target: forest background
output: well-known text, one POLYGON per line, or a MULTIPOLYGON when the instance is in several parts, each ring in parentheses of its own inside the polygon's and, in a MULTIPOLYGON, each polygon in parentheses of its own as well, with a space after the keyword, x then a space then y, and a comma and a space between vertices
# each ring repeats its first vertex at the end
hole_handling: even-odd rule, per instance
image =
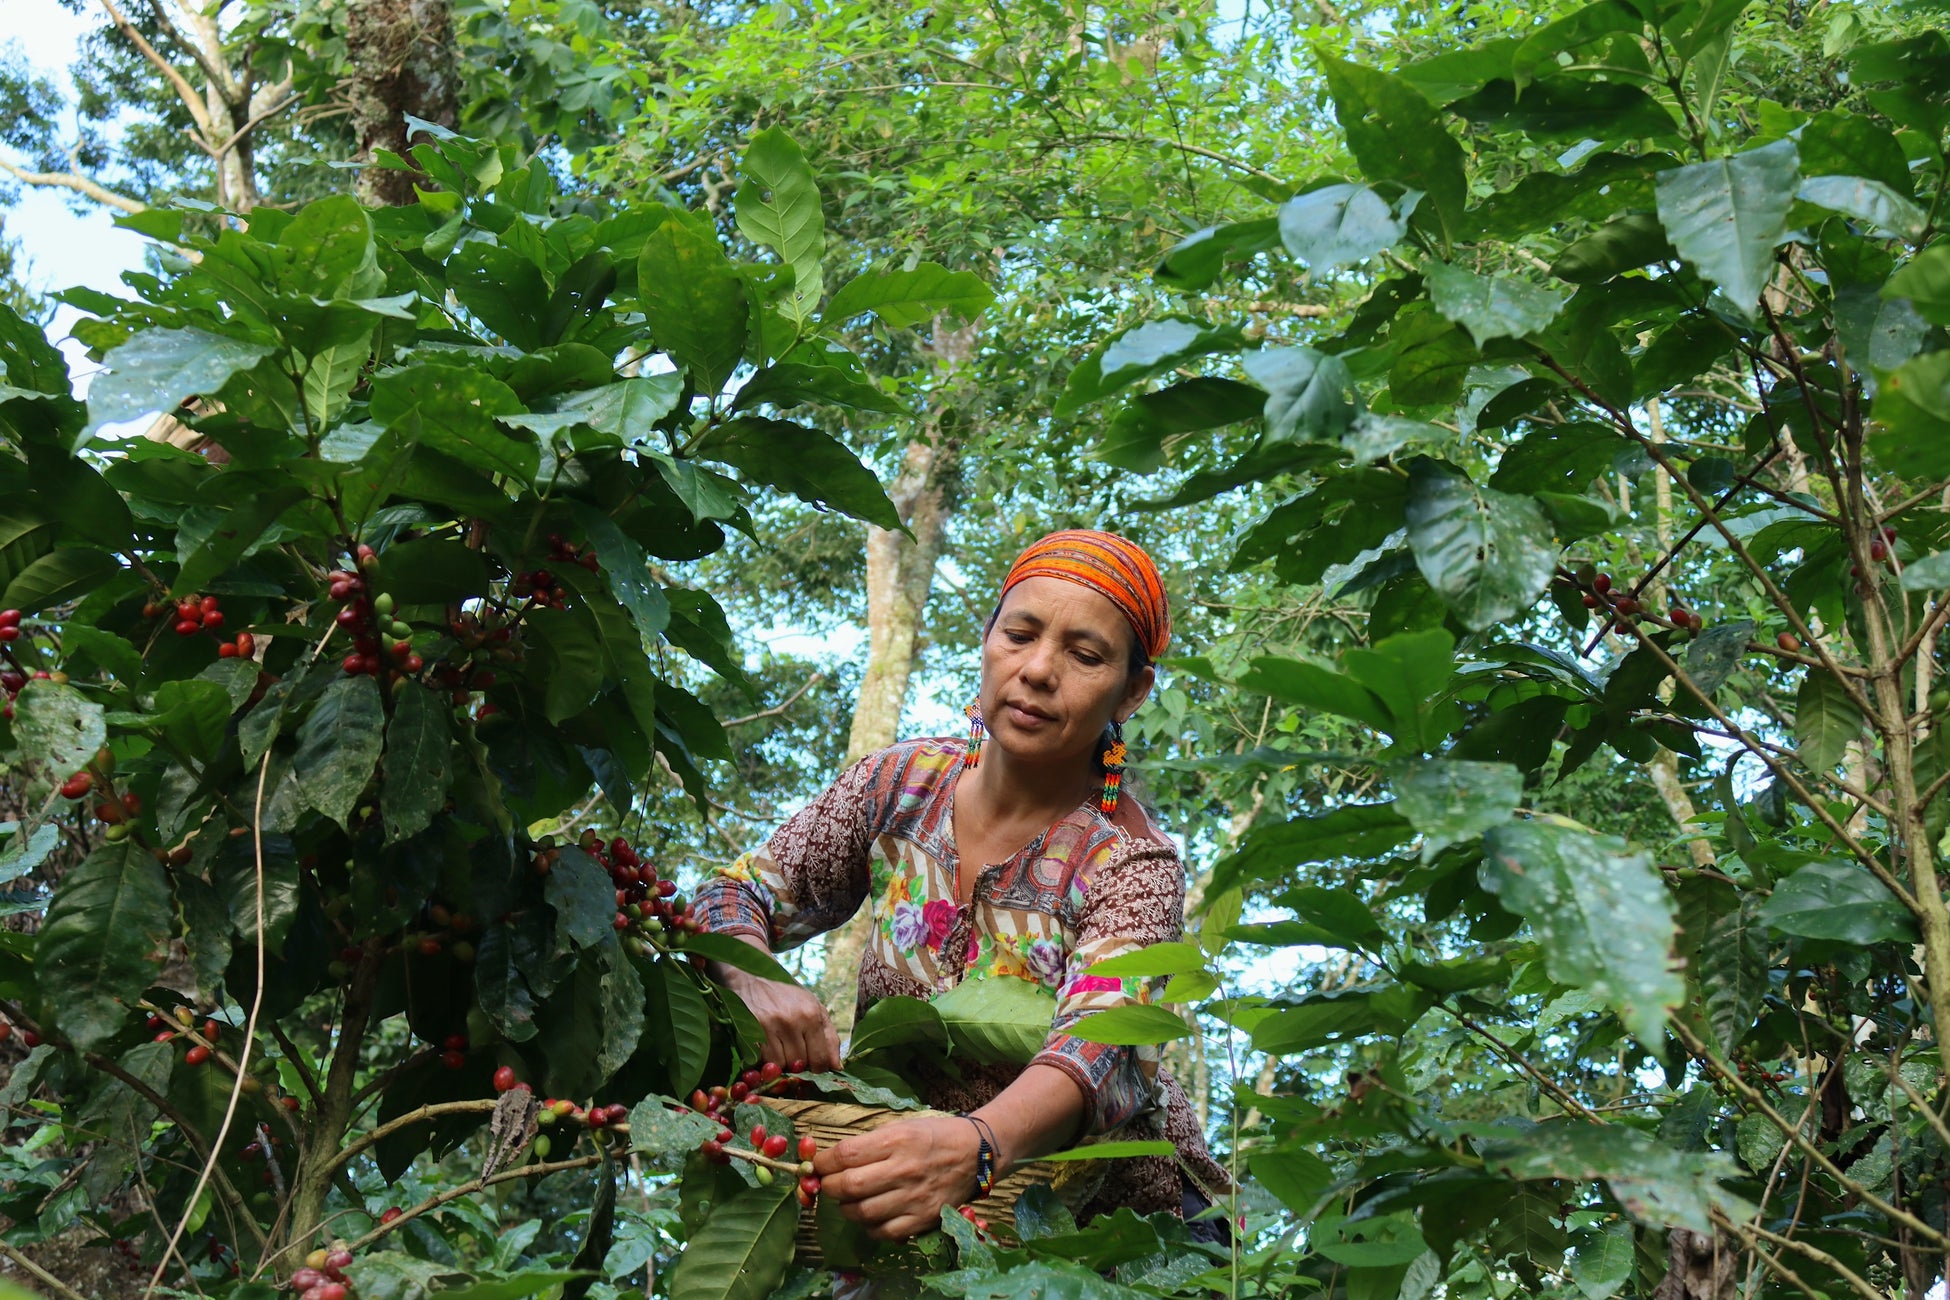
MULTIPOLYGON (((8 687, 35 726, 8 728, 9 1022, 5 1256, 48 1289, 263 1288, 332 1232, 359 1243, 358 1295, 713 1292, 678 1262, 710 1224, 680 1207, 664 1151, 633 1114, 625 1168, 604 1152, 502 1179, 489 1080, 549 1018, 573 1017, 615 1072, 581 1091, 635 1104, 738 1055, 734 1008, 648 1088, 635 1049, 591 1028, 623 959, 564 937, 562 986, 478 999, 456 1049, 426 1027, 461 1008, 386 1007, 385 970, 469 909, 438 890, 353 934, 367 784, 389 847, 477 820, 472 754, 522 862, 551 836, 618 836, 683 884, 749 847, 857 755, 957 719, 995 582, 1020 545, 1055 526, 1112 526, 1151 547, 1179 604, 1165 683, 1129 731, 1145 798, 1186 847, 1195 946, 1156 958, 1192 1023, 1155 1031, 1240 1182, 1235 1252, 1188 1257, 1166 1226, 1130 1222, 1001 1249, 963 1240, 946 1294, 1232 1294, 1692 1296, 1927 1293, 1944 1271, 1945 1079, 1928 1026, 1950 940, 1929 848, 1941 830, 1934 665, 1945 435, 1944 44, 1939 6, 1607 0, 1604 4, 602 5, 574 0, 316 0, 276 5, 74 4, 96 27, 71 72, 0 60, 0 172, 119 218, 153 242, 126 300, 74 292, 89 412, 56 403, 50 359, 9 335, 6 599, 30 616, 16 663, 69 678, 8 687), (354 693, 318 685, 274 697, 297 748, 248 725, 266 693, 189 690, 207 663, 154 659, 119 581, 143 558, 162 589, 241 606, 294 683, 310 664, 265 629, 324 620, 265 556, 323 571, 443 537, 481 498, 415 481, 367 533, 298 509, 222 554, 200 509, 245 507, 155 468, 101 477, 136 521, 124 546, 34 501, 74 466, 176 464, 83 436, 120 418, 281 502, 249 427, 286 424, 295 457, 337 465, 325 427, 436 424, 437 400, 380 382, 386 363, 435 364, 387 331, 405 309, 475 400, 527 406, 480 468, 526 512, 542 472, 668 438, 673 526, 592 495, 571 536, 643 562, 611 588, 655 662, 655 706, 617 648, 536 618, 533 670, 438 729, 454 806, 401 812, 384 801, 385 761, 332 740, 354 693), (352 942, 276 1008, 270 1088, 302 1101, 288 1206, 224 1190, 264 1154, 211 1161, 197 1067, 257 1021, 244 953, 282 955, 313 911, 352 942), (616 412, 560 356, 658 319, 644 235, 609 234, 648 211, 688 276, 730 253, 756 324, 727 343, 652 327, 649 349, 612 348, 616 412), (296 406, 255 408, 239 388, 268 355, 207 343, 264 306, 214 270, 238 250, 281 294, 366 305, 349 367, 326 325, 263 324, 303 359, 296 406), (186 810, 262 824, 266 773, 325 756, 349 789, 283 808, 289 914, 251 921, 248 882, 186 810), (55 802, 83 755, 50 719, 106 741, 135 805, 55 802), (637 714, 644 735, 595 743, 553 675, 637 714), (284 281, 337 230, 374 248, 337 283, 284 281), (379 996, 364 1040, 336 1001, 366 952, 379 996), (490 733, 518 726, 526 744, 582 747, 539 777, 490 733), (211 1021, 149 1035, 135 1027, 180 1005, 211 1021), (532 389, 507 365, 547 354, 554 378, 532 389), (137 355, 148 330, 203 350, 137 355), (570 313, 551 326, 511 285, 570 313)), ((863 919, 787 962, 848 1023, 863 919)), ((0 244, 7 306, 32 323, 54 309, 28 248, 0 244)), ((481 596, 505 600, 540 559, 495 543, 481 596)), ((404 613, 428 662, 452 651, 438 618, 404 613)), ((777 1235, 761 1223, 733 1245, 770 1259, 777 1235)), ((610 599, 572 582, 563 616, 610 599)), ((801 1295, 822 1275, 756 1272, 801 1295)))

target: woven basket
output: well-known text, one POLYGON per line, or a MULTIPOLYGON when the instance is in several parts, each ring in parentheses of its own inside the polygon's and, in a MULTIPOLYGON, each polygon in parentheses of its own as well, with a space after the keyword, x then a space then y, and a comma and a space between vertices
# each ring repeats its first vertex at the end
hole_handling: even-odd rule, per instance
MULTIPOLYGON (((978 1204, 979 1214, 993 1226, 1006 1226, 1013 1232, 1016 1203, 1029 1187, 1038 1183, 1049 1184, 1063 1202, 1075 1210, 1095 1189, 1104 1174, 1104 1162, 1036 1162, 1020 1165, 996 1183, 989 1197, 978 1204)), ((791 1118, 798 1136, 812 1135, 822 1149, 837 1142, 907 1118, 943 1113, 929 1110, 902 1110, 819 1100, 792 1100, 767 1097, 762 1104, 791 1118)), ((824 1264, 816 1233, 814 1211, 802 1210, 796 1237, 796 1261, 814 1268, 824 1264)))

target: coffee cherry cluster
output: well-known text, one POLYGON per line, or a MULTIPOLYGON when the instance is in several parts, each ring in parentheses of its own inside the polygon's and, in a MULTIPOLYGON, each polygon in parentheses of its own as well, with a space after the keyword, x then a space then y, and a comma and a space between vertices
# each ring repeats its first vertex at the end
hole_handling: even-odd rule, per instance
MULTIPOLYGON (((1891 558, 1898 535, 1895 527, 1884 525, 1877 529, 1869 544, 1869 556, 1873 563, 1886 567, 1890 566, 1891 558)), ((1850 564, 1849 574, 1851 578, 1861 581, 1863 574, 1860 565, 1850 564)))
MULTIPOLYGON (((31 1030, 21 1029, 20 1034, 21 1044, 30 1050, 39 1046, 41 1040, 38 1035, 31 1030)), ((0 1045, 10 1041, 14 1035, 15 1027, 10 1021, 0 1018, 0 1045)))
MULTIPOLYGON (((0 610, 0 666, 0 694, 5 697, 0 703, 0 718, 10 719, 13 715, 13 703, 30 678, 28 672, 14 656, 13 646, 24 634, 21 611, 17 609, 0 610)), ((48 678, 50 673, 36 672, 31 675, 37 678, 48 678)))
MULTIPOLYGON (((359 573, 336 569, 327 575, 329 597, 342 604, 334 619, 338 626, 354 639, 354 650, 343 658, 342 665, 346 675, 380 676, 390 662, 398 674, 413 675, 425 667, 422 657, 413 651, 411 626, 394 617, 396 604, 389 593, 370 593, 366 579, 359 573)), ((376 568, 376 552, 363 543, 356 549, 360 571, 376 568)))
POLYGON ((719 1124, 718 1134, 699 1145, 706 1158, 721 1165, 735 1158, 753 1163, 758 1183, 770 1186, 777 1172, 797 1177, 800 1204, 809 1208, 820 1189, 819 1179, 814 1175, 811 1162, 819 1148, 811 1135, 799 1138, 797 1163, 786 1160, 791 1141, 783 1134, 768 1134, 763 1124, 754 1125, 748 1135, 750 1150, 730 1145, 737 1135, 730 1126, 733 1107, 755 1097, 768 1094, 782 1095, 797 1090, 800 1080, 791 1076, 803 1074, 808 1064, 803 1060, 795 1060, 784 1066, 774 1060, 745 1071, 731 1084, 695 1090, 689 1099, 692 1110, 719 1124))
POLYGON ((593 547, 582 544, 568 542, 558 534, 550 534, 547 539, 551 552, 551 559, 561 564, 574 563, 590 572, 598 572, 600 568, 598 557, 593 547))
POLYGON ((8 644, 16 641, 22 636, 21 623, 23 615, 19 609, 0 610, 0 644, 8 644))
POLYGON ((353 1293, 343 1271, 354 1261, 351 1252, 341 1247, 311 1251, 303 1266, 293 1271, 288 1283, 290 1289, 298 1294, 301 1300, 349 1300, 353 1293))
MULTIPOLYGON (((621 1103, 602 1105, 592 1103, 584 1108, 567 1099, 548 1098, 543 1100, 536 1116, 537 1127, 548 1131, 564 1125, 565 1142, 573 1143, 581 1129, 587 1129, 602 1140, 601 1135, 622 1128, 627 1122, 630 1107, 621 1103)), ((533 1145, 537 1159, 547 1160, 553 1149, 553 1139, 547 1131, 538 1134, 533 1145)), ((496 1071, 496 1088, 500 1090, 502 1071, 496 1071)), ((510 1067, 501 1067, 511 1075, 510 1067)))
POLYGON ((177 1007, 174 1013, 175 1024, 158 1014, 151 1013, 146 1022, 155 1042, 172 1042, 179 1038, 188 1038, 192 1040, 183 1057, 185 1065, 196 1068, 210 1060, 215 1049, 219 1045, 223 1026, 214 1019, 205 1019, 199 1030, 195 1023, 195 1016, 189 1007, 177 1007))
POLYGON ((964 1205, 959 1207, 959 1213, 974 1229, 979 1238, 987 1239, 990 1232, 990 1226, 987 1220, 976 1213, 972 1205, 964 1205))
POLYGON ((514 574, 510 581, 509 594, 517 598, 524 598, 534 606, 546 608, 561 609, 566 608, 567 591, 557 582, 554 574, 546 568, 538 568, 532 571, 514 574))
MULTIPOLYGON (((609 873, 615 888, 614 927, 628 949, 644 957, 661 944, 661 936, 671 931, 694 931, 698 927, 688 899, 679 893, 676 881, 665 878, 621 835, 605 843, 593 830, 584 832, 577 845, 609 873)), ((548 876, 561 856, 551 837, 544 837, 538 844, 532 867, 538 875, 548 876)))

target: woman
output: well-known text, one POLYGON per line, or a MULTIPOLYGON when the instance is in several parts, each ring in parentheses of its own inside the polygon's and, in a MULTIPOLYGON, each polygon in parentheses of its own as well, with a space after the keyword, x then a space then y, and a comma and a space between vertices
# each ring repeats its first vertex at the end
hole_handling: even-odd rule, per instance
MULTIPOLYGON (((1156 566, 1137 545, 1108 533, 1072 529, 1031 545, 1011 567, 983 638, 981 684, 968 739, 907 741, 859 762, 769 840, 697 891, 700 922, 772 952, 843 924, 872 891, 878 923, 861 966, 859 1006, 891 994, 926 998, 969 978, 1028 978, 1054 993, 1051 1036, 1029 1066, 963 1064, 959 1081, 942 1076, 915 1080, 930 1106, 959 1114, 912 1118, 836 1144, 817 1158, 823 1193, 878 1237, 901 1240, 938 1225, 940 1208, 970 1202, 1012 1167, 1096 1134, 1170 1138, 1205 1188, 1225 1186, 1225 1172, 1209 1158, 1191 1105, 1158 1066, 1158 1049, 1094 1045, 1065 1032, 1085 1014, 1155 997, 1161 981, 1093 977, 1090 964, 1181 935, 1184 877, 1176 851, 1132 799, 1117 797, 1124 755, 1120 728, 1150 693, 1171 624, 1156 566)), ((838 1036, 812 993, 719 965, 714 972, 746 1002, 765 1031, 768 1059, 837 1068, 838 1036)), ((1209 1203, 1169 1158, 1119 1159, 1084 1214, 1125 1206, 1182 1213, 1209 1203)))

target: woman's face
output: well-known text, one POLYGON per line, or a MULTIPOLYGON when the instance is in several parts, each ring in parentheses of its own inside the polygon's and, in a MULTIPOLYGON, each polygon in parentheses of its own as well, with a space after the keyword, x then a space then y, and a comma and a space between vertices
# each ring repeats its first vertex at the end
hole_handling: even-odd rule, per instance
POLYGON ((1086 766, 1107 722, 1127 719, 1148 694, 1156 674, 1150 665, 1131 672, 1135 635, 1119 608, 1094 589, 1053 577, 1031 577, 1011 587, 983 643, 981 708, 990 737, 1014 758, 1041 763, 1073 761, 1086 766))

